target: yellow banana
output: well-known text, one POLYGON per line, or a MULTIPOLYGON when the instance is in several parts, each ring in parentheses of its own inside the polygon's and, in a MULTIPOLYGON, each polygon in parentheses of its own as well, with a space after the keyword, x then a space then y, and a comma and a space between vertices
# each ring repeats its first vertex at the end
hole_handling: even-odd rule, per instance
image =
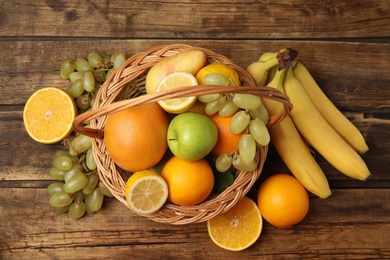
MULTIPOLYGON (((284 120, 279 123, 269 127, 271 141, 276 150, 292 173, 308 191, 322 198, 326 198, 331 195, 331 190, 330 190, 327 178, 318 164, 312 156, 307 146, 301 138, 290 117, 288 115, 284 120)), ((268 86, 275 88, 283 92, 283 80, 286 70, 286 69, 276 71, 275 76, 268 86)), ((282 108, 282 104, 272 100, 264 98, 264 103, 270 115, 270 116, 279 113, 282 108)))
POLYGON ((362 180, 364 180, 371 174, 363 160, 355 150, 350 146, 344 140, 328 123, 323 117, 313 103, 301 83, 293 74, 292 68, 290 65, 287 69, 283 84, 285 93, 289 98, 294 107, 294 108, 290 113, 292 119, 298 130, 315 150, 319 152, 328 162, 341 172, 350 177, 362 180))
POLYGON ((302 63, 298 62, 297 63, 293 70, 294 75, 301 83, 304 88, 319 111, 325 119, 339 134, 350 146, 355 149, 358 153, 363 154, 368 151, 368 147, 363 136, 356 126, 344 116, 328 98, 321 89, 313 78, 310 73, 302 63))
MULTIPOLYGON (((247 72, 251 75, 255 82, 257 86, 265 86, 267 78, 268 72, 271 68, 276 66, 278 65, 278 61, 276 57, 278 53, 267 53, 266 57, 268 57, 264 60, 258 61, 252 63, 246 68, 247 72)), ((261 59, 264 55, 263 55, 259 58, 261 59)))
POLYGON ((266 52, 262 54, 258 60, 258 61, 265 62, 269 61, 271 59, 275 59, 279 52, 266 52))

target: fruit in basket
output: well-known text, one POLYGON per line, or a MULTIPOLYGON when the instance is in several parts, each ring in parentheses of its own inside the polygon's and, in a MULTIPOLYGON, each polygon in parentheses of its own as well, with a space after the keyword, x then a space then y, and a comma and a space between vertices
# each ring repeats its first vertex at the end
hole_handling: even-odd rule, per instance
POLYGON ((219 78, 222 80, 216 81, 215 85, 225 85, 222 82, 226 79, 229 81, 227 82, 229 86, 238 86, 240 85, 240 81, 239 76, 236 70, 229 65, 228 64, 220 63, 213 63, 207 65, 200 70, 199 71, 196 75, 196 78, 200 85, 210 85, 214 81, 209 81, 207 77, 208 74, 215 74, 213 75, 215 76, 211 78, 216 80, 219 78), (221 74, 224 78, 220 77, 217 76, 221 74))
POLYGON ((218 139, 216 144, 212 150, 212 153, 219 155, 226 153, 231 153, 237 149, 239 141, 242 135, 242 133, 238 134, 233 134, 230 130, 229 128, 231 120, 233 116, 233 115, 226 117, 221 116, 217 113, 213 114, 215 115, 210 115, 209 117, 214 123, 217 127, 218 131, 218 139))
POLYGON ((209 236, 216 245, 224 249, 232 251, 241 251, 251 246, 257 241, 261 234, 263 223, 259 208, 253 200, 247 197, 243 197, 231 208, 225 212, 207 221, 207 227, 209 236))
POLYGON ((104 142, 110 155, 115 163, 123 169, 130 172, 134 172, 151 168, 161 160, 167 148, 167 144, 166 140, 168 125, 168 119, 164 110, 156 103, 148 103, 125 109, 115 113, 108 115, 104 131, 104 142))
POLYGON ((159 210, 165 203, 168 197, 168 188, 167 184, 160 174, 154 172, 150 170, 144 170, 136 172, 129 177, 126 184, 125 196, 129 206, 134 212, 142 214, 150 214, 155 212, 159 210))
POLYGON ((148 94, 155 93, 158 85, 161 80, 167 75, 173 72, 185 72, 190 73, 195 76, 201 68, 205 66, 207 58, 206 54, 202 50, 198 49, 186 49, 173 56, 168 57, 164 58, 158 62, 148 71, 145 82, 146 91, 148 94))
POLYGON ((77 109, 74 100, 63 90, 53 87, 46 87, 38 90, 30 96, 25 105, 23 113, 23 119, 26 130, 30 137, 39 143, 50 144, 60 142, 69 136, 72 132, 72 123, 77 114, 77 109))
POLYGON ((174 155, 184 160, 194 161, 202 158, 211 152, 218 140, 218 130, 212 120, 205 115, 194 112, 185 112, 174 117, 169 125, 167 133, 167 142, 170 149, 174 155))
POLYGON ((169 192, 168 199, 173 203, 182 206, 192 206, 203 202, 212 192, 214 185, 214 175, 211 167, 204 158, 194 161, 183 160, 176 156, 173 156, 164 166, 162 170, 161 175, 167 183, 169 192))
MULTIPOLYGON (((183 87, 195 86, 198 85, 196 78, 190 73, 186 72, 173 72, 164 77, 160 82, 156 88, 156 92, 159 92, 173 89, 183 87)), ((159 100, 158 103, 165 111, 169 113, 176 114, 182 113, 186 111, 195 104, 197 100, 197 96, 190 96, 188 97, 183 97, 167 99, 159 100)))
POLYGON ((309 197, 306 190, 298 180, 289 174, 279 173, 265 179, 259 188, 257 196, 257 202, 261 213, 265 220, 275 227, 284 228, 297 224, 303 220, 307 214, 309 209, 309 197))

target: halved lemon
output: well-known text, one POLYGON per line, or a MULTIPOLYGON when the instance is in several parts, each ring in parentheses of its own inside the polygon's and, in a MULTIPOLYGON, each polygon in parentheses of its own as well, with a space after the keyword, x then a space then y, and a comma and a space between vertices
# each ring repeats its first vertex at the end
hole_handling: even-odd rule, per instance
POLYGON ((167 184, 163 178, 159 174, 154 172, 150 170, 145 170, 139 171, 131 175, 126 184, 125 196, 130 208, 136 213, 145 214, 149 214, 153 213, 157 211, 163 206, 166 201, 168 197, 168 188, 167 184))
POLYGON ((236 203, 233 207, 224 213, 217 216, 207 221, 207 225, 209 236, 216 245, 224 249, 232 251, 241 251, 249 247, 257 241, 262 231, 262 217, 258 207, 254 201, 247 197, 244 197, 236 203))
MULTIPOLYGON (((164 77, 160 82, 156 88, 156 92, 159 92, 171 89, 188 86, 189 87, 199 85, 194 75, 190 73, 184 72, 173 72, 164 77)), ((166 99, 158 101, 159 104, 166 112, 176 114, 182 113, 186 111, 193 106, 197 99, 197 96, 191 96, 189 97, 182 97, 178 98, 166 99)))
POLYGON ((62 141, 72 133, 72 123, 77 114, 77 108, 73 99, 64 91, 58 88, 52 87, 46 87, 38 90, 30 96, 25 105, 23 113, 23 119, 26 130, 30 137, 39 143, 50 144, 62 141))

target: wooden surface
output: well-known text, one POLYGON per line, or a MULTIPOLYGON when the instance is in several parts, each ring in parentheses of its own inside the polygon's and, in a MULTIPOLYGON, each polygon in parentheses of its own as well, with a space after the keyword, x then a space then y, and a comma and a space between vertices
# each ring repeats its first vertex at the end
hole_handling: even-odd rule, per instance
MULTIPOLYGON (((20 0, 10 1, 0 0, 0 229, 0 259, 240 259, 390 259, 390 72, 390 5, 388 0, 330 1, 250 1, 246 0, 213 2, 207 1, 76 1, 60 0, 32 1, 20 0), (65 215, 57 215, 49 205, 46 187, 53 181, 49 175, 53 154, 61 145, 39 145, 27 136, 23 126, 22 113, 26 100, 35 90, 50 85, 66 89, 68 83, 58 77, 62 60, 85 56, 92 50, 109 54, 116 50, 122 50, 131 55, 159 44, 184 43, 204 47, 225 55, 244 68, 266 51, 276 51, 283 47, 291 47, 301 52, 300 59, 310 70, 327 95, 362 131, 371 150, 364 157, 373 175, 365 182, 350 179, 339 173, 318 155, 317 159, 328 177, 333 194, 325 200, 311 196, 309 215, 298 225, 285 229, 277 229, 265 222, 261 237, 254 245, 245 251, 234 253, 219 248, 213 244, 208 235, 205 223, 178 226, 156 223, 132 213, 114 199, 107 199, 101 211, 76 221, 65 215)), ((264 170, 258 182, 248 195, 253 198, 262 179, 274 173, 288 170, 271 147, 264 170)))

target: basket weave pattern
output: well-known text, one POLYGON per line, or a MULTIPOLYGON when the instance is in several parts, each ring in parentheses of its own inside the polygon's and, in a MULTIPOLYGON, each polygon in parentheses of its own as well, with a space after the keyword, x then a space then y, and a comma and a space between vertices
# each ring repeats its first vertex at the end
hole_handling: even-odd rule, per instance
MULTIPOLYGON (((130 58, 107 79, 98 92, 92 110, 79 115, 75 120, 73 124, 75 131, 92 137, 92 146, 94 157, 98 167, 98 174, 100 179, 110 190, 117 199, 129 208, 125 196, 125 188, 127 179, 131 174, 117 167, 108 153, 104 143, 104 127, 108 115, 115 112, 134 106, 163 99, 187 96, 194 96, 215 93, 247 93, 254 94, 263 98, 270 98, 283 104, 283 110, 278 114, 271 117, 268 126, 278 123, 287 116, 292 107, 287 96, 274 89, 256 86, 250 75, 243 69, 224 56, 206 49, 180 44, 158 46, 137 54, 130 58), (238 71, 242 87, 211 86, 203 86, 187 87, 151 94, 145 94, 145 78, 149 69, 160 60, 175 55, 188 48, 200 49, 207 54, 207 63, 226 63, 238 71), (90 128, 83 127, 83 123, 90 121, 90 128)), ((228 210, 249 191, 260 175, 268 152, 268 146, 257 148, 256 159, 259 168, 252 172, 236 172, 234 183, 228 187, 220 194, 211 196, 203 203, 193 206, 180 206, 167 202, 159 211, 144 216, 154 221, 172 224, 186 224, 206 221, 228 210)))

